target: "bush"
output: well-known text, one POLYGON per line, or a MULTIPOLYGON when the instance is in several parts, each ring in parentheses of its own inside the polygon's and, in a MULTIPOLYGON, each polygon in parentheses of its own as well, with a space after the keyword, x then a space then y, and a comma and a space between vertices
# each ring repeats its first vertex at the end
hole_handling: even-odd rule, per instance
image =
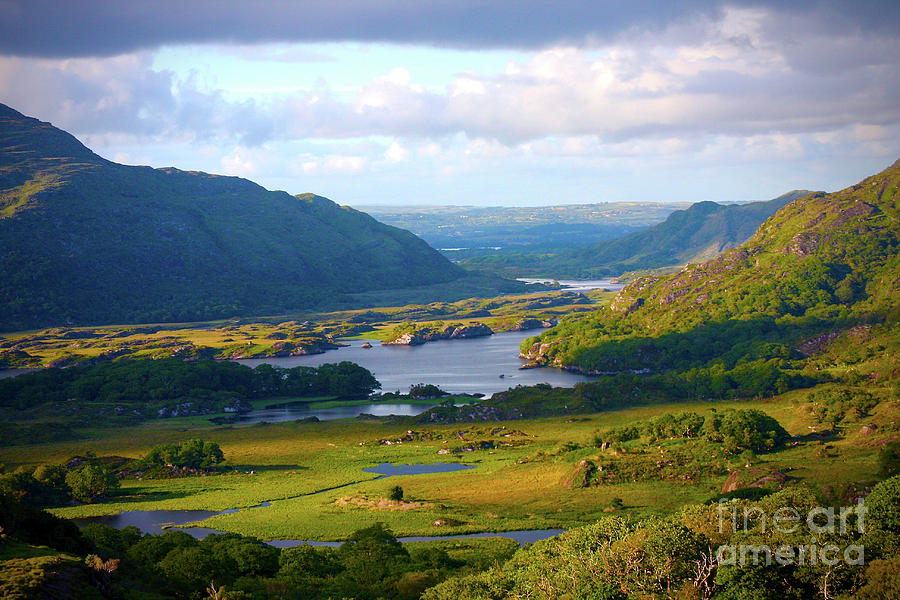
POLYGON ((636 426, 621 426, 623 427, 612 428, 602 435, 599 434, 595 436, 595 445, 599 446, 604 442, 624 442, 633 440, 639 438, 641 434, 640 429, 636 426))
POLYGON ((414 398, 436 398, 448 395, 448 392, 441 389, 438 386, 431 384, 418 383, 410 387, 409 395, 414 398))
POLYGON ((395 501, 401 501, 404 496, 404 491, 402 487, 398 486, 391 487, 389 494, 389 499, 395 501))
POLYGON ((652 419, 644 425, 644 431, 652 440, 682 438, 692 438, 697 436, 701 429, 704 423, 704 419, 699 414, 692 412, 684 412, 675 414, 665 414, 652 419))
POLYGON ((70 489, 73 498, 82 502, 90 503, 107 495, 113 490, 118 488, 120 484, 115 474, 105 467, 87 464, 75 470, 71 471, 65 476, 65 480, 70 489))
POLYGON ((724 411, 715 413, 707 417, 702 429, 710 440, 722 442, 734 452, 749 450, 756 452, 770 451, 783 445, 790 437, 786 430, 773 418, 758 409, 729 409, 724 411))
POLYGON ((868 510, 866 524, 871 528, 895 534, 900 534, 900 476, 895 476, 878 484, 866 499, 864 504, 868 510))
POLYGON ((171 444, 155 446, 141 461, 149 467, 154 465, 163 466, 184 467, 196 469, 209 469, 224 461, 224 455, 217 443, 197 439, 193 439, 177 445, 171 444))

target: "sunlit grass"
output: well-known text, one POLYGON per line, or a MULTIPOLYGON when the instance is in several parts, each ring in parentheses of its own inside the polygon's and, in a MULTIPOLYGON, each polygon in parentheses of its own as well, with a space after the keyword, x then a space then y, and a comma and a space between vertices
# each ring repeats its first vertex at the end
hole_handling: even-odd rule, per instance
MULTIPOLYGON (((583 489, 567 489, 562 483, 583 457, 601 464, 609 455, 592 445, 595 432, 642 420, 666 413, 690 410, 703 414, 732 407, 757 407, 774 416, 796 437, 821 428, 803 405, 807 391, 796 391, 771 400, 740 402, 704 402, 639 407, 607 413, 506 422, 412 427, 429 440, 407 441, 407 425, 352 419, 314 423, 285 423, 215 427, 194 418, 156 421, 136 427, 90 431, 90 439, 0 449, 0 461, 10 467, 22 464, 58 463, 90 449, 98 455, 143 456, 153 445, 200 437, 219 443, 227 459, 227 474, 166 480, 124 481, 120 492, 104 503, 53 509, 59 516, 78 517, 117 513, 124 510, 193 509, 220 510, 253 506, 269 500, 273 505, 210 518, 202 526, 272 539, 339 540, 361 527, 383 521, 399 535, 442 535, 488 531, 575 527, 606 515, 614 497, 623 499, 625 514, 642 515, 670 511, 685 504, 701 502, 719 494, 726 475, 713 473, 693 481, 653 480, 596 485, 583 489), (383 462, 405 464, 461 461, 476 467, 466 471, 376 479, 378 475, 361 470, 383 462), (342 496, 383 498, 394 484, 403 487, 406 499, 426 503, 426 508, 405 511, 377 510, 334 504, 342 496), (481 440, 517 444, 455 455, 438 452, 481 440), (438 519, 460 524, 434 526, 438 519), (387 446, 381 440, 403 440, 387 446)), ((783 471, 796 481, 835 491, 875 477, 877 443, 859 435, 859 422, 849 422, 841 435, 828 441, 826 451, 817 440, 802 438, 795 446, 750 458, 735 456, 720 461, 730 469, 744 468, 749 459, 753 468, 783 471)), ((885 403, 863 422, 897 420, 897 403, 885 403)), ((691 442, 670 441, 665 447, 690 452, 691 442)))

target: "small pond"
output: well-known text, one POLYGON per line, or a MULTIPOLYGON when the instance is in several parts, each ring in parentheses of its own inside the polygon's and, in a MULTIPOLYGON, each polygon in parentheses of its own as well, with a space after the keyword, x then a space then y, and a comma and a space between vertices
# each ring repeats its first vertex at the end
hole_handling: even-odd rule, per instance
POLYGON ((463 470, 474 469, 475 465, 469 465, 458 463, 441 463, 427 464, 419 463, 410 465, 404 464, 379 463, 376 467, 364 468, 363 471, 366 472, 379 474, 385 477, 395 475, 415 475, 437 473, 453 472, 463 470))

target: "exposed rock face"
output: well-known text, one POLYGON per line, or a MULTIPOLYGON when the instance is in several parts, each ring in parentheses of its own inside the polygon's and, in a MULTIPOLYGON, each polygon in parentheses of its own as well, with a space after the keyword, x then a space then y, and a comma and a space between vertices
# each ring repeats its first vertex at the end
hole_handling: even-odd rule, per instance
POLYGON ((456 324, 447 326, 442 329, 427 327, 420 328, 411 332, 405 333, 392 340, 387 340, 381 343, 385 345, 420 345, 430 341, 450 339, 466 339, 493 335, 493 330, 485 324, 477 322, 467 325, 456 324))
POLYGON ((643 298, 635 298, 628 295, 620 293, 612 301, 609 306, 612 311, 620 313, 624 315, 630 314, 642 306, 644 302, 643 298))
POLYGON ((416 333, 406 333, 392 340, 382 342, 383 345, 408 345, 412 346, 424 344, 427 340, 422 336, 416 333))
MULTIPOLYGON (((474 323, 467 326, 460 326, 453 329, 449 336, 450 339, 468 338, 483 337, 493 335, 493 329, 482 323, 474 323)), ((448 329, 444 329, 445 333, 448 329)))
POLYGON ((552 347, 553 343, 547 343, 535 342, 527 351, 519 353, 519 358, 530 361, 525 367, 532 368, 542 366, 546 366, 548 360, 547 358, 549 349, 552 347))
POLYGON ((763 469, 749 468, 750 469, 735 471, 731 472, 722 488, 721 492, 726 493, 745 488, 771 488, 780 489, 788 481, 789 477, 782 472, 773 470, 767 471, 763 469))
POLYGON ((535 318, 525 318, 520 320, 513 326, 512 331, 525 331, 529 330, 538 329, 549 325, 544 325, 545 322, 535 318))

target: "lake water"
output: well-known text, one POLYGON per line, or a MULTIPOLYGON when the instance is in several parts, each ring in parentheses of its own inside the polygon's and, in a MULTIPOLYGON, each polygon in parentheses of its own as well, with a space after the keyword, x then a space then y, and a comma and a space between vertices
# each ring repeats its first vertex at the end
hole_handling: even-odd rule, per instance
POLYGON ((379 463, 376 467, 364 468, 363 471, 366 472, 379 474, 385 477, 396 475, 412 475, 451 472, 476 468, 473 465, 469 465, 458 463, 440 463, 428 464, 418 463, 410 465, 405 464, 379 463))
POLYGON ((582 292, 597 289, 606 289, 612 291, 617 291, 625 287, 625 284, 612 282, 614 281, 608 278, 587 280, 581 279, 560 279, 556 280, 549 278, 518 278, 517 280, 530 284, 539 283, 550 284, 555 281, 561 285, 565 291, 577 291, 582 292))
POLYGON ((391 415, 410 416, 418 415, 437 405, 386 403, 371 403, 358 405, 327 408, 310 408, 301 404, 276 408, 269 408, 256 410, 241 414, 236 417, 235 422, 243 424, 252 424, 264 422, 273 423, 302 419, 314 416, 320 420, 330 420, 346 418, 354 418, 362 414, 378 416, 387 416, 391 415))
MULTIPOLYGON (((548 383, 556 387, 571 387, 590 378, 559 369, 545 368, 518 370, 526 362, 518 358, 519 346, 522 341, 543 331, 539 329, 525 332, 504 332, 481 338, 436 341, 417 346, 382 345, 377 341, 369 340, 373 348, 361 348, 365 340, 344 340, 349 346, 319 354, 295 357, 241 360, 237 362, 253 367, 263 363, 289 368, 301 365, 315 367, 325 364, 349 360, 370 370, 382 385, 382 391, 408 392, 410 386, 419 383, 433 384, 450 393, 481 393, 488 396, 515 386, 548 383)), ((356 414, 371 411, 355 406, 356 414)), ((415 407, 417 414, 428 407, 415 407)), ((316 410, 309 414, 320 415, 316 410)))

